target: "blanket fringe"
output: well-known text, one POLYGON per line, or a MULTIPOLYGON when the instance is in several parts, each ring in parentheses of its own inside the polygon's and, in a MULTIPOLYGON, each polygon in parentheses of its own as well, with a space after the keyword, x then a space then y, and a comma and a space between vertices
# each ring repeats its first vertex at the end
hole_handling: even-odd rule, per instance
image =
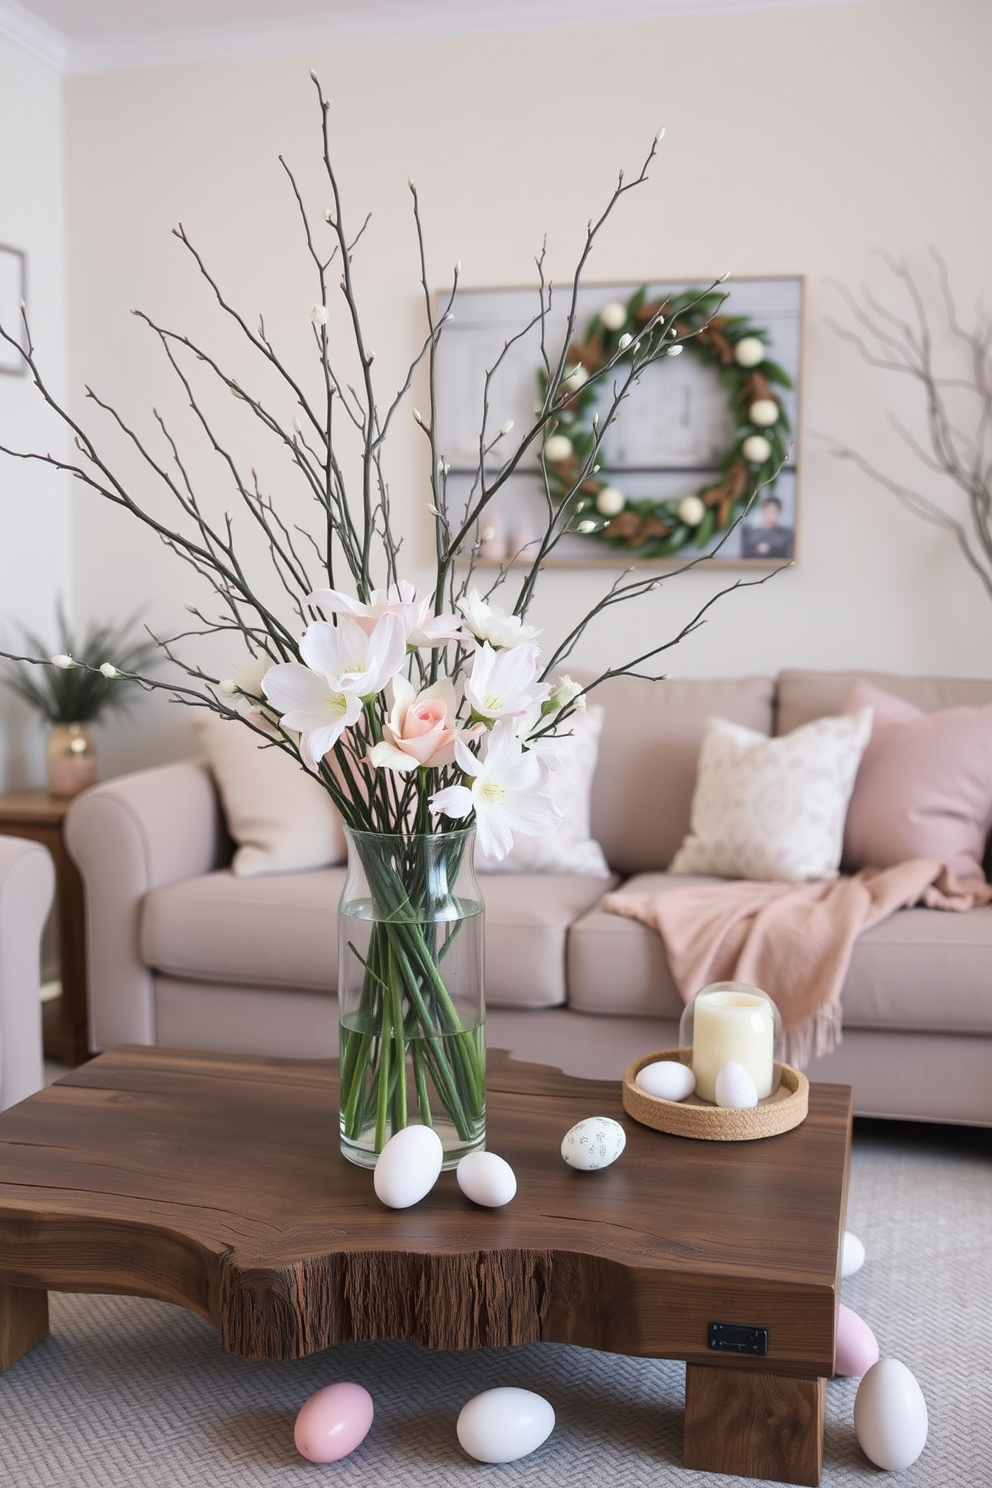
POLYGON ((783 1060, 799 1070, 804 1070, 811 1060, 830 1053, 842 1042, 842 1011, 839 1004, 833 1003, 823 1007, 802 1025, 783 1031, 783 1060))

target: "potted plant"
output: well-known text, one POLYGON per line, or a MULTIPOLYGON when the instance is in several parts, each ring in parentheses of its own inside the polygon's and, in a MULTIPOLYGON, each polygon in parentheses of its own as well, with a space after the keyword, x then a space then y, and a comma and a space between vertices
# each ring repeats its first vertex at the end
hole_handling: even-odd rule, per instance
MULTIPOLYGON (((23 662, 5 680, 8 686, 46 719, 50 727, 46 756, 48 793, 63 798, 73 796, 95 782, 97 766, 96 752, 89 725, 106 711, 128 707, 135 694, 134 687, 99 670, 110 654, 118 657, 121 669, 134 673, 145 667, 157 650, 152 641, 128 640, 137 616, 120 625, 93 623, 76 642, 60 601, 57 616, 60 651, 51 658, 54 664, 31 669, 23 662)), ((35 656, 51 655, 51 647, 23 625, 20 629, 26 646, 35 656)))

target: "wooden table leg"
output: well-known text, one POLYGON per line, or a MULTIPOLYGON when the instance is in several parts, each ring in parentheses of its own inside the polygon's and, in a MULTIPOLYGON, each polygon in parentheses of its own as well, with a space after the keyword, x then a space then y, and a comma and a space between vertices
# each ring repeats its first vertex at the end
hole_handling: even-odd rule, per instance
POLYGON ((47 1290, 0 1285, 0 1373, 6 1370, 47 1337, 49 1332, 48 1295, 47 1290))
POLYGON ((826 1380, 797 1378, 759 1371, 687 1364, 684 1436, 684 1466, 713 1472, 768 1479, 815 1488, 821 1480, 826 1380))

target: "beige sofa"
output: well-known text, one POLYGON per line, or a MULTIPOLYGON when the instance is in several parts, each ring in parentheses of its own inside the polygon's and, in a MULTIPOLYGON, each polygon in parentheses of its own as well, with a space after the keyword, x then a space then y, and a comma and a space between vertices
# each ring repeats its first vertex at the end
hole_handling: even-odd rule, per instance
POLYGON ((55 885, 54 865, 47 849, 40 844, 3 835, 0 839, 0 1111, 38 1091, 43 1084, 42 1033, 40 990, 41 942, 45 921, 53 900, 55 885))
MULTIPOLYGON (((75 802, 65 824, 69 848, 84 878, 88 924, 91 1045, 95 1051, 126 1041, 307 1057, 336 1053, 336 910, 344 868, 236 879, 227 867, 232 851, 209 770, 202 762, 184 762, 106 782, 75 802)), ((715 714, 767 733, 785 733, 814 718, 840 711, 854 674, 790 671, 773 678, 648 681, 618 678, 595 694, 606 713, 592 796, 592 828, 615 875, 611 880, 555 874, 485 875, 488 1044, 583 1075, 615 1078, 634 1055, 675 1045, 682 1006, 656 932, 597 907, 606 889, 625 879, 640 887, 657 885, 688 828, 700 738, 707 718, 715 714)), ((916 908, 902 911, 859 938, 842 995, 844 1035, 841 1047, 809 1068, 813 1078, 851 1083, 859 1114, 992 1125, 992 906, 961 915, 916 908)), ((926 711, 992 702, 992 682, 863 674, 926 711)))

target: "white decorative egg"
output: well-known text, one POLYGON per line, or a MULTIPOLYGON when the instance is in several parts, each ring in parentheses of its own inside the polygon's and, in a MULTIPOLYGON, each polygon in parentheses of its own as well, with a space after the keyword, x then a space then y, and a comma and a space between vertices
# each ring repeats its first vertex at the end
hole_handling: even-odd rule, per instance
POLYGON ((864 1245, 856 1235, 849 1231, 845 1230, 842 1243, 841 1268, 841 1277, 846 1278, 856 1274, 864 1264, 866 1256, 864 1245))
POLYGON ((688 1097, 695 1090, 695 1076, 691 1067, 680 1062, 671 1060, 662 1060, 644 1066, 635 1076, 635 1085, 649 1095, 673 1101, 681 1101, 688 1097))
POLYGON ((382 1203, 392 1208, 406 1208, 418 1202, 432 1189, 440 1173, 443 1159, 442 1142, 433 1128, 419 1124, 402 1128, 387 1141, 377 1160, 373 1177, 375 1193, 382 1203))
POLYGON ((881 1358, 865 1373, 858 1388, 854 1408, 854 1423, 857 1439, 866 1456, 877 1466, 887 1471, 901 1471, 916 1461, 925 1446, 928 1432, 928 1415, 925 1401, 917 1380, 905 1365, 893 1358, 881 1358))
POLYGON ((594 1171, 610 1165, 619 1157, 625 1146, 626 1134, 622 1126, 614 1119, 603 1117, 589 1117, 579 1122, 567 1132, 561 1143, 561 1154, 566 1163, 575 1168, 585 1171, 594 1171))
POLYGON ((514 1198, 517 1186, 514 1171, 505 1160, 494 1153, 485 1150, 466 1154, 457 1164, 456 1175, 458 1186, 466 1197, 476 1204, 486 1207, 501 1207, 514 1198))
POLYGON ((488 1463, 505 1463, 514 1461, 534 1451, 550 1436, 555 1424, 555 1413, 549 1402, 535 1393, 521 1388, 501 1387, 485 1391, 474 1397, 462 1408, 457 1420, 456 1429, 458 1440, 464 1451, 477 1460, 488 1463))
POLYGON ((745 1067, 733 1060, 722 1066, 715 1078, 715 1093, 717 1106, 728 1109, 746 1109, 756 1106, 758 1101, 757 1090, 753 1079, 745 1067))

